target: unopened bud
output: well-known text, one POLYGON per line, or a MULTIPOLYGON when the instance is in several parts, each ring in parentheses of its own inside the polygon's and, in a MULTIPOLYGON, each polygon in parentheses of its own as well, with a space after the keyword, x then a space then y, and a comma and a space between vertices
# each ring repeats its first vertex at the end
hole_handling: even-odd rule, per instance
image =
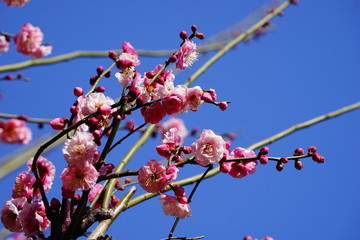
POLYGON ((205 37, 206 36, 202 33, 196 33, 196 35, 195 35, 198 39, 203 40, 205 37))
POLYGON ((304 150, 302 148, 299 148, 295 149, 295 150, 293 154, 295 156, 300 156, 304 154, 304 150))
POLYGON ((70 112, 73 114, 77 114, 78 112, 78 110, 76 106, 72 106, 70 109, 70 112))
POLYGON ((95 92, 99 92, 100 93, 105 92, 106 88, 105 90, 105 87, 101 86, 99 86, 95 88, 95 92))
POLYGON ((226 102, 220 102, 218 105, 221 110, 223 111, 227 109, 228 105, 228 103, 226 102))
POLYGON ((308 149, 308 153, 311 154, 315 153, 316 151, 316 147, 314 146, 310 146, 308 149))
POLYGON ((267 155, 269 152, 269 148, 267 147, 262 147, 259 152, 259 155, 267 155))
POLYGON ((288 163, 288 158, 286 157, 281 157, 280 160, 282 163, 288 163))
POLYGON ((186 31, 181 31, 180 34, 180 38, 183 40, 187 39, 188 35, 186 31))
POLYGON ((92 132, 92 133, 95 139, 99 139, 102 135, 101 131, 97 129, 92 132))
POLYGON ((50 123, 50 126, 55 130, 63 130, 63 129, 65 126, 65 120, 62 118, 57 118, 53 119, 50 123))
POLYGON ((99 68, 98 66, 96 70, 98 75, 101 75, 103 73, 104 69, 104 67, 103 66, 99 66, 99 68))
POLYGON ((73 93, 74 91, 74 95, 78 97, 82 95, 83 95, 84 92, 82 88, 80 87, 75 87, 73 93))
POLYGON ((59 211, 61 206, 61 202, 56 198, 52 198, 50 204, 51 208, 56 211, 59 211))
POLYGON ((269 162, 267 161, 269 161, 267 156, 263 155, 260 155, 259 158, 259 160, 261 164, 265 164, 269 162))
POLYGON ((108 54, 109 58, 115 61, 117 60, 117 53, 114 51, 109 51, 108 54))
POLYGON ((300 160, 296 160, 294 165, 297 170, 301 170, 303 167, 303 165, 301 161, 300 160))
POLYGON ((312 155, 312 159, 316 162, 321 163, 323 163, 325 160, 323 156, 317 153, 313 153, 312 155))
POLYGON ((279 161, 276 166, 276 170, 279 171, 279 172, 283 170, 284 166, 284 164, 283 163, 279 161))
POLYGON ((197 26, 196 25, 192 25, 191 28, 191 29, 194 34, 197 30, 197 26))
POLYGON ((132 182, 131 178, 126 178, 125 180, 125 184, 128 184, 132 182))
POLYGON ((169 62, 173 63, 176 62, 177 58, 177 56, 176 55, 172 55, 169 59, 169 62))
POLYGON ((108 71, 105 75, 106 78, 109 78, 111 75, 111 71, 108 71))

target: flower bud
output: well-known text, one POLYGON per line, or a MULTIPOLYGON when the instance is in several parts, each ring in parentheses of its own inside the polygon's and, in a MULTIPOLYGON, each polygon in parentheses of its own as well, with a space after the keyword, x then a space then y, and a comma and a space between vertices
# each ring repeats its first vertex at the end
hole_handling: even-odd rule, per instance
POLYGON ((125 180, 125 184, 128 184, 132 182, 131 178, 126 178, 125 180))
POLYGON ((105 92, 106 88, 105 90, 105 87, 101 86, 99 86, 95 88, 95 92, 101 92, 99 93, 105 92))
POLYGON ((65 126, 65 120, 62 118, 57 118, 53 119, 50 123, 50 126, 55 130, 63 130, 63 129, 65 126))
POLYGON ((219 108, 223 111, 226 110, 228 106, 227 102, 221 102, 218 104, 219 108))
POLYGON ((181 31, 180 34, 180 38, 183 40, 187 39, 188 35, 186 31, 181 31))
POLYGON ((203 40, 205 37, 206 36, 202 33, 196 33, 196 35, 195 35, 198 39, 203 40))
POLYGON ((104 67, 103 66, 99 66, 99 68, 98 66, 96 70, 98 75, 101 75, 103 73, 104 69, 104 67))
POLYGON ((279 171, 279 172, 283 170, 284 166, 284 164, 283 163, 279 161, 276 166, 276 170, 279 171))
POLYGON ((74 90, 74 95, 78 97, 82 95, 83 95, 84 92, 82 88, 80 87, 75 87, 74 90))
POLYGON ((280 160, 282 163, 288 163, 288 158, 286 157, 281 157, 280 160))
POLYGON ((52 198, 50 204, 50 205, 53 211, 54 209, 56 212, 59 211, 61 206, 61 202, 56 198, 52 198))
POLYGON ((293 154, 295 156, 300 156, 304 154, 304 150, 302 148, 299 148, 295 149, 295 150, 293 154))
POLYGON ((196 25, 192 25, 191 28, 191 29, 194 34, 197 30, 197 26, 196 25))
POLYGON ((310 146, 308 149, 308 154, 312 154, 316 152, 316 147, 314 146, 310 146))
POLYGON ((62 187, 62 197, 66 199, 71 199, 73 196, 74 191, 73 193, 73 191, 69 189, 64 189, 66 188, 62 187))
POLYGON ((104 106, 100 107, 98 111, 99 111, 99 113, 105 116, 106 116, 110 115, 112 110, 110 106, 104 106))
POLYGON ((260 155, 259 158, 259 160, 261 164, 265 164, 269 162, 267 161, 269 161, 267 156, 263 155, 260 155))
POLYGON ((92 133, 95 139, 99 139, 102 135, 101 131, 97 129, 92 132, 92 133))
POLYGON ((252 240, 252 237, 250 236, 245 236, 243 240, 252 240))
POLYGON ((315 162, 322 163, 325 161, 323 156, 317 153, 313 153, 312 156, 312 158, 315 162))
POLYGON ((13 78, 13 76, 9 74, 5 76, 4 79, 7 80, 12 80, 13 78))
POLYGON ((176 55, 172 55, 169 59, 169 62, 173 63, 176 62, 177 58, 177 56, 176 55))
POLYGON ((105 75, 106 78, 109 78, 111 75, 111 71, 108 71, 105 75))
POLYGON ((267 147, 262 147, 259 152, 259 155, 267 155, 269 152, 269 148, 267 147))
POLYGON ((295 164, 294 165, 297 170, 301 170, 303 167, 303 165, 301 161, 299 160, 295 160, 295 164))
POLYGON ((181 198, 177 198, 178 202, 182 204, 187 204, 188 203, 188 199, 185 197, 179 197, 181 198))
POLYGON ((109 58, 115 61, 117 60, 117 53, 114 51, 109 51, 108 54, 109 58))
POLYGON ((72 106, 70 109, 70 112, 73 114, 77 114, 78 112, 78 110, 76 106, 72 106))

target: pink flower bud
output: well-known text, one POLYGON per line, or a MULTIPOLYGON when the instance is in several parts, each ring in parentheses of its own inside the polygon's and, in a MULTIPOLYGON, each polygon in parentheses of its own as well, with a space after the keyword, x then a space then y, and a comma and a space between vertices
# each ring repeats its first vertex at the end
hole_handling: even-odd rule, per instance
POLYGON ((221 102, 218 104, 219 108, 223 111, 226 110, 228 106, 227 102, 221 102))
POLYGON ((325 161, 323 156, 317 153, 313 153, 312 156, 312 158, 315 162, 322 163, 325 161))
POLYGON ((191 28, 191 29, 194 34, 197 30, 197 26, 196 25, 192 25, 191 28))
POLYGON ((295 5, 299 4, 299 1, 297 0, 290 0, 290 3, 295 5))
POLYGON ((295 156, 300 156, 304 154, 304 150, 302 148, 299 148, 295 149, 295 150, 293 154, 295 156))
POLYGON ((183 40, 187 39, 188 35, 186 31, 181 31, 180 34, 180 38, 183 40))
POLYGON ((177 199, 179 203, 183 204, 187 204, 188 203, 188 199, 184 196, 182 197, 179 198, 179 196, 177 199))
POLYGON ((205 37, 206 36, 202 33, 196 33, 196 35, 195 35, 198 39, 203 40, 205 37))
POLYGON ((301 161, 300 160, 296 160, 294 165, 297 170, 301 170, 303 167, 303 165, 301 161))
POLYGON ((91 77, 89 82, 91 86, 93 86, 97 80, 98 79, 98 75, 94 75, 96 76, 91 77))
POLYGON ((78 97, 82 95, 83 95, 84 92, 82 88, 78 87, 77 87, 75 88, 74 89, 74 95, 78 97))
POLYGON ((269 162, 267 161, 269 161, 267 156, 263 155, 260 155, 259 158, 259 160, 261 164, 265 164, 269 162))
POLYGON ((7 80, 12 80, 13 78, 13 76, 9 74, 5 76, 4 79, 7 80))
POLYGON ((173 63, 176 62, 177 58, 177 56, 176 55, 172 55, 169 59, 169 62, 173 63))
POLYGON ((111 75, 111 71, 108 71, 105 75, 106 78, 109 78, 111 75))
POLYGON ((191 147, 187 146, 183 146, 182 148, 182 152, 185 154, 190 154, 192 151, 191 147))
POLYGON ((52 198, 51 201, 51 203, 50 204, 52 209, 56 211, 59 211, 61 206, 61 202, 56 198, 52 198))
POLYGON ((185 192, 184 188, 183 188, 179 185, 178 184, 174 184, 173 189, 175 194, 177 198, 180 198, 185 197, 185 192))
POLYGON ((72 190, 68 189, 66 189, 62 187, 62 197, 66 199, 71 199, 73 197, 73 193, 74 193, 72 190))
POLYGON ((243 240, 252 240, 252 237, 250 236, 245 236, 243 240))
POLYGON ((99 120, 96 118, 89 118, 86 123, 87 125, 91 127, 91 126, 95 126, 99 124, 99 120))
POLYGON ((279 172, 283 170, 284 166, 284 164, 283 163, 279 161, 276 166, 276 170, 279 171, 279 172))
POLYGON ((308 149, 308 153, 311 154, 315 153, 316 151, 316 147, 314 146, 310 146, 308 149))
POLYGON ((281 157, 280 160, 282 163, 288 163, 288 158, 286 157, 281 157))
POLYGON ((101 92, 99 93, 105 92, 106 88, 105 90, 105 87, 101 86, 99 86, 95 88, 95 92, 101 92))
POLYGON ((62 118, 57 118, 53 119, 50 123, 50 126, 55 130, 63 130, 63 129, 65 126, 65 120, 62 118))
POLYGON ((117 53, 114 51, 109 51, 108 54, 109 58, 115 61, 117 60, 117 53))
POLYGON ((267 155, 269 152, 269 148, 267 147, 262 147, 259 152, 259 155, 267 155))
POLYGON ((103 66, 99 66, 99 68, 98 66, 96 70, 98 75, 101 75, 103 73, 104 69, 104 67, 103 66))
POLYGON ((70 109, 70 112, 73 114, 77 114, 78 112, 78 110, 76 106, 72 106, 70 109))
POLYGON ((102 135, 101 131, 97 129, 93 131, 92 134, 93 135, 95 139, 99 139, 102 135))
POLYGON ((131 178, 126 178, 125 180, 125 184, 128 184, 132 182, 131 178))

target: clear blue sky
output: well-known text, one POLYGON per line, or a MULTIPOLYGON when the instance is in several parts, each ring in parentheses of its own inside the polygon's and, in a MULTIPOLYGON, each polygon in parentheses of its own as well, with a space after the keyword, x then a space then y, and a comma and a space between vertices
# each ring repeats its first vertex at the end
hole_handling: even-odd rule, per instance
MULTIPOLYGON (((222 112, 213 106, 205 106, 197 112, 183 115, 188 129, 198 126, 202 129, 210 128, 219 133, 236 131, 240 137, 231 145, 244 147, 270 136, 295 124, 359 101, 360 2, 356 0, 304 1, 285 10, 285 16, 275 18, 273 31, 252 44, 241 44, 213 66, 195 83, 205 88, 216 88, 219 99, 233 101, 226 112, 222 112)), ((315 240, 355 239, 360 233, 358 226, 360 207, 359 180, 360 157, 359 128, 360 111, 358 110, 298 132, 269 146, 271 156, 291 155, 295 148, 315 145, 326 160, 325 164, 317 164, 309 159, 303 161, 304 167, 302 171, 295 170, 291 163, 280 173, 276 171, 274 163, 258 166, 256 174, 240 179, 234 179, 227 175, 219 175, 202 183, 191 204, 193 216, 180 222, 174 235, 191 237, 205 235, 207 240, 227 239, 234 240, 249 235, 259 238, 269 235, 278 240, 315 240)), ((53 56, 77 50, 96 50, 119 49, 124 39, 140 49, 175 49, 179 43, 178 33, 194 24, 207 36, 213 36, 244 18, 267 1, 224 0, 220 1, 137 1, 129 2, 112 0, 104 1, 59 1, 31 0, 24 8, 7 8, 2 1, 0 7, 0 30, 16 34, 23 23, 28 22, 40 27, 45 35, 45 41, 53 44, 53 56)), ((33 117, 53 118, 70 115, 68 110, 75 98, 71 95, 73 87, 78 86, 88 89, 88 80, 94 73, 98 65, 109 66, 112 62, 106 58, 79 59, 47 66, 30 68, 18 71, 31 78, 31 82, 0 82, 0 112, 23 114, 33 117)), ((116 239, 158 239, 166 237, 173 222, 173 217, 164 216, 158 200, 152 199, 125 212, 111 228, 108 233, 116 239)), ((145 146, 145 151, 140 152, 129 167, 137 169, 152 157, 160 160, 155 150, 158 138, 145 146)), ((14 178, 23 168, 2 179, 1 205, 10 198, 14 178)), ((16 53, 12 44, 10 51, 0 56, 0 66, 29 59, 16 53)), ((102 83, 115 99, 122 89, 113 76, 102 83)), ((45 155, 58 166, 57 177, 65 163, 59 148, 45 155)), ((157 63, 162 63, 164 59, 142 58, 141 72, 152 70, 157 63)), ((177 84, 182 82, 213 53, 205 56, 190 69, 177 76, 177 84)), ((118 151, 110 156, 112 163, 120 159, 129 145, 125 144, 118 151)), ((0 144, 0 152, 3 156, 19 147, 0 144)), ((50 196, 59 197, 60 182, 56 182, 50 196)), ((49 126, 37 132, 33 126, 35 138, 50 131, 49 126)), ((190 171, 198 173, 203 169, 199 168, 190 171)), ((186 143, 190 144, 195 139, 188 139, 186 143)), ((136 114, 137 123, 142 122, 136 114)))

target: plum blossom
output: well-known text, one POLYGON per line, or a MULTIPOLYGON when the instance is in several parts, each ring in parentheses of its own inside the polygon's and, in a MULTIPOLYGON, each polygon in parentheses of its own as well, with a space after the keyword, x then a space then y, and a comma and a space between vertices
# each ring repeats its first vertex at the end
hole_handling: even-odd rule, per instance
POLYGON ((188 203, 185 204, 179 203, 178 199, 176 197, 170 196, 166 194, 161 194, 161 196, 159 198, 160 202, 161 202, 164 212, 165 215, 175 216, 181 218, 179 219, 183 219, 192 215, 192 212, 188 203))
POLYGON ((130 67, 125 69, 121 72, 119 72, 115 73, 115 76, 122 86, 125 87, 129 85, 133 79, 133 78, 135 75, 135 71, 134 67, 130 67))
POLYGON ((70 166, 74 166, 81 167, 85 166, 89 164, 95 164, 98 159, 99 153, 98 155, 97 146, 95 142, 94 143, 94 138, 92 134, 88 132, 77 131, 71 139, 67 139, 62 150, 65 159, 70 166))
POLYGON ((135 50, 133 46, 128 42, 124 41, 122 45, 122 48, 125 53, 129 53, 137 57, 138 57, 138 55, 135 50))
POLYGON ((33 186, 36 181, 35 177, 33 176, 28 172, 26 171, 24 171, 17 175, 17 176, 15 180, 14 186, 12 190, 12 198, 20 198, 22 197, 29 198, 33 196, 33 186))
POLYGON ((27 201, 28 200, 24 197, 20 197, 22 198, 18 198, 12 199, 6 202, 1 210, 1 221, 5 228, 12 232, 20 232, 22 231, 22 227, 21 222, 19 218, 19 214, 22 209, 27 201))
POLYGON ((159 102, 155 102, 149 106, 144 106, 146 107, 141 108, 141 113, 144 118, 145 122, 148 123, 155 124, 161 121, 166 115, 166 113, 161 103, 159 102))
POLYGON ((31 130, 26 125, 25 121, 17 119, 12 119, 5 123, 1 121, 0 122, 0 140, 6 143, 14 143, 27 144, 31 140, 32 136, 31 130))
POLYGON ((9 43, 6 38, 5 36, 0 36, 0 53, 5 52, 7 52, 9 49, 9 43))
POLYGON ((188 130, 187 130, 183 120, 179 118, 174 117, 170 117, 166 122, 162 123, 159 127, 159 129, 161 132, 162 139, 166 138, 165 137, 166 132, 167 132, 172 128, 176 128, 176 134, 179 138, 179 139, 178 143, 181 144, 184 140, 188 134, 188 130))
POLYGON ((139 65, 140 65, 140 60, 138 60, 137 56, 130 53, 125 52, 121 54, 120 55, 118 59, 119 62, 117 63, 120 63, 120 68, 122 69, 131 67, 135 67, 139 65))
MULTIPOLYGON (((50 190, 55 176, 55 167, 53 163, 47 159, 41 156, 39 156, 37 160, 38 169, 39 171, 40 179, 45 191, 46 191, 50 190)), ((30 158, 27 164, 29 168, 29 172, 33 172, 32 171, 33 158, 30 158)))
POLYGON ((188 90, 186 96, 186 100, 188 105, 188 109, 192 111, 197 111, 200 106, 203 102, 202 98, 203 92, 203 90, 198 86, 194 86, 196 87, 188 88, 188 90))
POLYGON ((31 0, 1 0, 4 1, 7 5, 8 6, 23 6, 28 2, 31 0))
POLYGON ((174 164, 168 167, 168 169, 158 161, 156 160, 150 160, 144 166, 140 168, 138 178, 139 183, 142 188, 148 192, 153 193, 163 192, 170 181, 176 179, 178 170, 174 164))
POLYGON ((50 223, 46 215, 44 205, 42 201, 37 201, 35 202, 29 203, 25 203, 22 210, 19 214, 19 219, 20 219, 23 230, 26 236, 38 235, 46 230, 50 223))
POLYGON ((187 39, 186 38, 184 43, 179 50, 177 57, 178 57, 178 61, 176 64, 176 68, 180 68, 182 70, 186 69, 186 68, 191 66, 196 60, 197 62, 198 54, 196 51, 196 44, 193 42, 187 39))
POLYGON ((212 130, 206 129, 205 128, 201 134, 199 139, 196 141, 192 143, 191 147, 192 151, 195 155, 197 161, 199 165, 204 166, 217 163, 222 159, 225 152, 226 147, 225 149, 226 144, 222 137, 218 135, 215 134, 212 130))
POLYGON ((78 103, 77 108, 78 106, 78 112, 85 116, 94 113, 99 109, 102 107, 110 107, 115 103, 113 99, 104 95, 105 94, 98 92, 94 92, 96 93, 92 93, 88 96, 83 95, 79 97, 78 98, 78 103))
POLYGON ((94 186, 95 185, 99 175, 98 171, 96 170, 94 166, 89 164, 81 168, 79 168, 75 166, 69 166, 64 169, 60 177, 64 188, 67 189, 74 191, 81 189, 83 190, 87 190, 94 186))
POLYGON ((186 99, 187 87, 184 85, 179 85, 177 86, 176 86, 171 94, 162 99, 162 102, 165 112, 170 115, 173 114, 177 114, 186 111, 186 99))
POLYGON ((14 36, 14 40, 16 45, 16 49, 21 53, 22 53, 27 56, 29 56, 35 58, 39 58, 43 56, 46 56, 50 54, 52 50, 52 46, 45 46, 41 45, 42 43, 43 38, 43 34, 40 29, 41 28, 35 27, 29 23, 25 23, 25 25, 24 23, 20 32, 14 36))
MULTIPOLYGON (((241 178, 254 173, 256 169, 257 162, 256 160, 253 160, 249 161, 241 161, 221 162, 220 165, 220 171, 224 173, 228 173, 230 175, 235 178, 241 178)), ((255 152, 251 150, 249 150, 239 147, 235 149, 227 155, 227 159, 237 158, 248 157, 256 156, 255 152)))

